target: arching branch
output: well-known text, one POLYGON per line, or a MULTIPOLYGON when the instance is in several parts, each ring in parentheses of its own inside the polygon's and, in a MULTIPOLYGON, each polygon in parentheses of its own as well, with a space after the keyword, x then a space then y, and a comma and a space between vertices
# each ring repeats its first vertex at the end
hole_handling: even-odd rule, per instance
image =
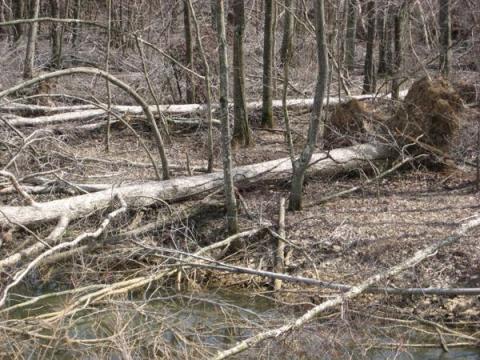
POLYGON ((77 67, 44 74, 27 81, 25 81, 10 88, 0 92, 0 99, 15 93, 23 89, 34 85, 44 81, 65 76, 80 74, 86 74, 100 76, 120 88, 132 97, 141 107, 153 130, 162 164, 162 169, 163 179, 165 180, 169 178, 169 170, 162 137, 155 120, 153 114, 145 100, 133 89, 127 84, 105 71, 95 68, 81 67, 77 67))

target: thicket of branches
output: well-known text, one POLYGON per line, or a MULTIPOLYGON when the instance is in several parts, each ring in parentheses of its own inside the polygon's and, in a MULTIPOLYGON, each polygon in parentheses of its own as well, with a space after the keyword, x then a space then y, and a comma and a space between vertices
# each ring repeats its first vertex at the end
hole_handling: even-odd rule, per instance
MULTIPOLYGON (((480 57, 478 42, 480 7, 474 0, 311 0, 202 0, 101 0, 5 0, 0 3, 0 136, 0 204, 1 249, 0 335, 5 341, 2 350, 20 358, 56 356, 144 358, 228 357, 250 349, 270 339, 262 357, 295 350, 277 340, 295 332, 321 330, 322 323, 306 324, 339 305, 344 306, 361 294, 396 296, 478 297, 480 288, 455 286, 389 287, 389 280, 467 238, 479 228, 479 214, 457 220, 450 235, 417 245, 407 256, 349 284, 328 280, 317 270, 317 251, 289 239, 285 213, 316 207, 376 185, 400 169, 461 169, 476 174, 477 191, 480 181, 478 114, 480 57), (288 302, 288 291, 302 293, 299 287, 282 292, 282 283, 313 287, 323 301, 312 301, 303 316, 285 320, 248 310, 210 292, 180 291, 214 283, 227 286, 223 273, 238 274, 233 283, 251 285, 253 278, 266 279, 257 288, 268 289, 278 304, 288 302), (311 199, 305 186, 308 175, 333 176, 342 173, 363 174, 361 183, 311 199), (264 214, 261 206, 244 199, 245 191, 271 183, 283 190, 277 212, 264 214), (210 307, 224 312, 204 324, 199 309, 210 307), (272 150, 255 143, 271 142, 279 133, 283 147, 272 150), (296 261, 309 269, 310 278, 293 273, 296 261), (39 283, 50 284, 53 288, 34 295, 39 283)), ((422 332, 440 337, 442 347, 478 345, 478 331, 460 331, 426 320, 422 332)), ((329 343, 333 349, 339 340, 366 349, 365 342, 377 341, 359 327, 350 338, 344 334, 329 343)), ((388 318, 393 312, 372 314, 372 320, 392 321, 413 329, 417 319, 388 318)), ((319 331, 324 342, 329 331, 319 331)))

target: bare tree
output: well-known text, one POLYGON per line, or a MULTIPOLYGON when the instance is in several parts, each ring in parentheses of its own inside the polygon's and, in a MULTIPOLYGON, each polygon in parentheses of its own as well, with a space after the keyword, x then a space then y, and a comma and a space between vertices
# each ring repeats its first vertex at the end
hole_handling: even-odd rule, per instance
MULTIPOLYGON (((185 45, 186 49, 185 54, 187 65, 188 68, 193 70, 193 43, 192 38, 191 19, 191 15, 190 8, 188 4, 188 0, 184 0, 183 5, 184 24, 185 40, 185 45)), ((187 72, 186 95, 186 101, 191 104, 195 103, 195 88, 193 74, 187 72)))
POLYGON ((224 191, 226 207, 227 224, 228 232, 231 234, 238 232, 237 208, 234 190, 232 171, 231 146, 230 141, 230 125, 228 109, 228 70, 227 47, 225 27, 224 0, 218 0, 216 9, 217 11, 217 31, 219 47, 218 51, 220 68, 220 95, 219 99, 220 107, 220 115, 222 123, 221 129, 222 133, 223 166, 224 174, 224 191))
MULTIPOLYGON (((72 43, 75 48, 78 44, 78 40, 80 33, 80 28, 79 23, 75 23, 73 24, 72 35, 72 43)), ((74 18, 76 19, 80 19, 81 15, 82 4, 82 0, 75 0, 74 13, 74 18)))
MULTIPOLYGON (((29 35, 28 36, 27 47, 24 65, 24 70, 23 75, 24 79, 29 79, 33 77, 33 70, 34 66, 36 45, 38 29, 38 23, 33 21, 30 25, 29 35)), ((34 19, 38 18, 40 9, 40 0, 34 0, 32 11, 32 18, 34 19)))
MULTIPOLYGON (((25 17, 26 8, 26 4, 24 0, 16 0, 12 2, 12 8, 13 18, 16 19, 21 19, 25 17)), ((24 33, 24 29, 25 25, 23 24, 18 24, 14 26, 14 39, 15 43, 17 41, 22 37, 24 33)))
POLYGON ((450 0, 438 0, 439 6, 439 13, 438 18, 440 33, 440 55, 439 59, 440 63, 440 70, 444 76, 448 76, 450 69, 451 47, 451 29, 450 0))
POLYGON ((391 59, 387 58, 392 55, 392 50, 391 31, 389 23, 390 20, 388 6, 378 13, 378 19, 379 17, 378 26, 379 32, 378 36, 379 40, 378 59, 378 75, 387 75, 391 66, 391 59))
POLYGON ((364 76, 363 93, 370 93, 375 91, 375 74, 374 49, 375 41, 376 23, 375 4, 375 0, 368 0, 366 12, 368 21, 367 22, 367 45, 364 68, 364 76))
POLYGON ((347 4, 347 25, 345 41, 345 65, 348 70, 351 71, 353 70, 355 55, 356 30, 357 24, 357 0, 346 0, 347 4))
POLYGON ((268 127, 273 128, 274 124, 273 119, 272 101, 273 93, 273 80, 272 76, 273 54, 273 0, 265 0, 264 17, 264 37, 263 60, 263 95, 262 118, 262 125, 268 127))
POLYGON ((415 2, 411 0, 404 0, 397 12, 394 19, 394 45, 393 68, 392 91, 392 99, 398 100, 400 95, 401 73, 404 60, 404 43, 405 31, 410 11, 410 7, 415 2))
MULTIPOLYGON (((51 50, 52 52, 50 66, 51 68, 58 69, 61 67, 62 51, 62 25, 57 22, 53 22, 51 30, 51 50)), ((60 18, 60 5, 59 0, 50 0, 50 10, 52 18, 60 18)))
POLYGON ((296 2, 295 0, 285 0, 285 7, 284 28, 281 47, 280 52, 280 60, 282 65, 289 61, 288 57, 291 56, 292 39, 295 28, 295 20, 294 16, 295 12, 296 2))
POLYGON ((314 101, 307 138, 307 141, 301 154, 292 164, 293 171, 290 198, 289 199, 289 210, 299 210, 302 208, 303 188, 304 179, 306 170, 314 152, 317 144, 317 137, 320 131, 320 136, 323 137, 323 124, 322 119, 323 105, 329 74, 328 51, 325 33, 325 23, 324 0, 315 0, 315 29, 317 46, 318 68, 318 73, 314 101))
POLYGON ((245 10, 243 0, 233 0, 232 4, 234 20, 234 37, 233 60, 233 76, 234 80, 233 89, 234 95, 233 99, 234 103, 234 131, 232 141, 233 145, 249 146, 251 143, 251 132, 248 121, 248 115, 246 110, 245 87, 244 53, 245 10))
POLYGON ((201 39, 200 28, 191 0, 186 0, 188 5, 191 16, 195 29, 197 46, 200 53, 205 72, 204 76, 205 92, 206 90, 207 114, 208 128, 207 135, 208 157, 208 172, 212 172, 214 163, 213 145, 212 104, 211 78, 210 69, 206 54, 204 49, 203 44, 201 39))
POLYGON ((211 23, 213 29, 216 30, 217 22, 217 0, 209 0, 210 2, 211 23))

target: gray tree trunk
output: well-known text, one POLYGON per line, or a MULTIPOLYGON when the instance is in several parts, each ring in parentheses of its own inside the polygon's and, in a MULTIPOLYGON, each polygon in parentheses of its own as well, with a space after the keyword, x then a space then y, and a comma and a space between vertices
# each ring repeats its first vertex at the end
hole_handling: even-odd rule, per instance
POLYGON ((404 55, 404 41, 406 26, 408 22, 408 18, 410 10, 410 7, 413 2, 412 0, 404 0, 397 13, 394 20, 394 54, 393 69, 392 92, 392 99, 397 100, 399 99, 403 63, 404 55))
MULTIPOLYGON (((74 25, 73 23, 72 36, 72 43, 75 48, 78 44, 78 40, 80 35, 80 24, 76 23, 74 25)), ((75 1, 74 12, 74 18, 76 19, 80 19, 81 15, 82 0, 77 0, 75 1)))
POLYGON ((388 40, 388 33, 390 33, 390 29, 388 26, 388 9, 384 9, 383 11, 379 13, 379 36, 380 43, 379 41, 378 62, 378 75, 385 75, 388 73, 387 66, 387 55, 388 47, 391 48, 391 44, 388 40))
POLYGON ((234 131, 232 141, 234 145, 248 146, 251 145, 251 133, 248 121, 248 116, 246 108, 245 87, 244 53, 245 10, 243 0, 232 0, 234 28, 233 70, 233 77, 234 82, 233 86, 234 114, 234 131))
POLYGON ((440 64, 440 71, 444 76, 448 76, 450 71, 451 47, 451 19, 450 0, 439 0, 439 13, 438 18, 440 33, 440 54, 439 58, 440 64))
MULTIPOLYGON (((29 25, 30 27, 28 39, 25 59, 24 66, 23 79, 31 79, 33 76, 33 72, 35 56, 36 45, 38 29, 38 22, 34 22, 29 25)), ((32 18, 36 19, 39 15, 40 5, 40 0, 35 0, 33 4, 32 11, 32 18)))
POLYGON ((220 107, 220 116, 222 123, 221 131, 222 135, 223 164, 224 174, 224 191, 226 207, 227 227, 229 234, 233 234, 238 232, 237 210, 232 173, 231 145, 230 140, 231 136, 230 131, 230 125, 228 109, 228 73, 227 46, 225 29, 224 0, 217 0, 217 31, 219 47, 218 51, 219 55, 220 75, 220 95, 219 99, 220 107))
MULTIPOLYGON (((13 19, 16 20, 25 18, 26 13, 25 15, 26 10, 25 1, 23 0, 13 0, 12 5, 13 19)), ((13 27, 14 29, 14 39, 15 43, 17 41, 23 36, 24 32, 25 25, 23 24, 18 24, 13 27)))
MULTIPOLYGON (((51 32, 51 50, 52 52, 51 57, 50 67, 54 69, 58 69, 61 67, 62 49, 62 25, 59 23, 53 22, 51 32)), ((50 9, 52 18, 60 18, 60 7, 59 0, 50 0, 50 9)))
POLYGON ((355 52, 356 33, 357 23, 357 0, 347 0, 347 25, 345 41, 345 65, 348 70, 352 71, 354 66, 355 52))
POLYGON ((273 119, 272 101, 273 95, 273 82, 272 75, 273 53, 272 49, 273 47, 273 0, 265 0, 264 17, 264 32, 263 65, 263 94, 262 123, 263 126, 273 128, 274 124, 273 119))
MULTIPOLYGON (((183 5, 184 25, 186 53, 185 51, 186 60, 187 64, 186 65, 189 69, 193 70, 193 45, 192 36, 191 15, 190 8, 188 2, 188 0, 184 0, 183 5)), ((186 100, 189 105, 195 103, 195 91, 194 76, 190 73, 185 74, 187 78, 186 87, 186 100)))
POLYGON ((386 37, 386 46, 385 50, 386 68, 386 74, 391 75, 393 74, 394 50, 393 52, 394 44, 394 32, 395 16, 394 11, 395 13, 395 7, 389 4, 387 11, 387 21, 386 28, 387 30, 385 35, 386 37))
POLYGON ((214 164, 213 143, 213 133, 212 104, 212 96, 210 76, 210 68, 203 45, 200 32, 200 27, 191 0, 186 0, 193 23, 195 27, 196 42, 197 44, 198 50, 200 53, 205 72, 204 75, 204 82, 206 94, 206 106, 208 126, 207 136, 208 158, 208 172, 212 172, 214 164))
POLYGON ((315 10, 315 27, 317 47, 318 65, 318 73, 314 101, 307 138, 307 141, 301 155, 292 163, 293 171, 290 197, 289 200, 289 210, 299 210, 302 208, 303 188, 304 179, 306 170, 317 145, 317 137, 320 130, 320 137, 323 137, 324 124, 322 119, 323 105, 329 75, 328 52, 325 33, 325 21, 324 0, 314 0, 315 10))
POLYGON ((285 0, 285 9, 284 28, 281 47, 280 52, 280 59, 282 66, 289 61, 292 54, 291 50, 293 34, 295 30, 295 17, 294 19, 296 3, 295 0, 285 0))
POLYGON ((376 23, 375 4, 375 0, 370 0, 367 4, 366 12, 367 20, 367 44, 365 60, 364 69, 364 76, 363 93, 366 94, 370 93, 375 92, 375 74, 374 49, 375 41, 376 23))

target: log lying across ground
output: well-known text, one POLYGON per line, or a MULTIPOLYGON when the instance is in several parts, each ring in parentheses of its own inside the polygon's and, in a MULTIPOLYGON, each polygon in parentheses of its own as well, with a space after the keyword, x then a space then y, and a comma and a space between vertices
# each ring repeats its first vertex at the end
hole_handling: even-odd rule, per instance
MULTIPOLYGON (((121 196, 129 206, 145 206, 152 205, 160 200, 167 201, 177 201, 221 188, 223 184, 223 172, 210 174, 178 178, 165 181, 144 183, 119 187, 93 193, 66 198, 43 203, 36 203, 30 206, 0 206, 0 226, 12 223, 25 225, 33 223, 52 221, 66 215, 71 220, 86 216, 95 211, 101 210, 109 206, 115 194, 121 196)), ((328 152, 320 152, 313 155, 309 171, 316 173, 329 175, 368 166, 370 162, 385 159, 391 155, 391 149, 383 145, 364 144, 345 148, 334 149, 328 152)), ((292 168, 290 158, 282 158, 282 159, 238 167, 233 170, 234 179, 237 186, 241 187, 256 182, 270 180, 278 180, 288 178, 291 174, 292 168)))
MULTIPOLYGON (((0 105, 0 112, 17 113, 31 112, 32 114, 39 113, 46 115, 34 117, 25 117, 9 114, 3 118, 10 124, 14 126, 31 126, 57 124, 74 121, 83 121, 105 116, 107 112, 92 105, 85 105, 57 108, 53 107, 19 104, 7 104, 5 105, 0 105)), ((202 104, 182 104, 180 105, 160 105, 159 108, 161 113, 165 115, 194 114, 206 111, 206 105, 202 104)), ((125 115, 143 115, 143 109, 139 106, 131 106, 115 105, 111 107, 112 111, 125 115)), ((332 97, 324 102, 333 106, 353 99, 362 100, 374 99, 378 95, 360 95, 351 97, 332 97)), ((291 99, 287 101, 287 106, 291 109, 310 109, 313 105, 313 99, 291 99)), ((262 101, 256 101, 247 103, 247 109, 251 111, 260 110, 262 106, 262 101)), ((282 106, 282 100, 275 100, 272 105, 274 109, 280 109, 282 106)), ((150 106, 150 111, 154 114, 158 113, 158 106, 150 106)), ((401 96, 405 96, 407 92, 402 92, 401 96)), ((107 108, 105 104, 98 105, 107 108)), ((214 109, 218 107, 218 105, 214 105, 214 109)))

